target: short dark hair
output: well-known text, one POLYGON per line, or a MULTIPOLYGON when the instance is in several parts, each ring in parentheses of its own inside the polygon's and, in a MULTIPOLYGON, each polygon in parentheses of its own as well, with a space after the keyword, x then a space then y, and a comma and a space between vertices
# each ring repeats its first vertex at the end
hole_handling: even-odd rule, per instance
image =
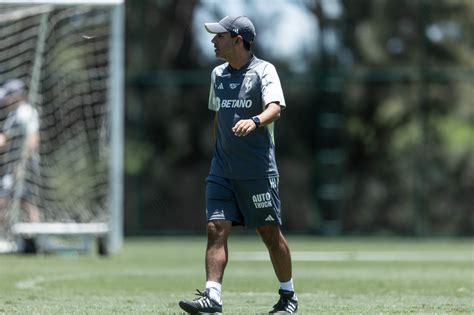
MULTIPOLYGON (((242 38, 244 48, 248 51, 250 51, 251 47, 251 44, 250 43, 246 41, 242 38)), ((230 32, 231 36, 231 38, 234 38, 238 36, 239 35, 233 32, 230 32)))

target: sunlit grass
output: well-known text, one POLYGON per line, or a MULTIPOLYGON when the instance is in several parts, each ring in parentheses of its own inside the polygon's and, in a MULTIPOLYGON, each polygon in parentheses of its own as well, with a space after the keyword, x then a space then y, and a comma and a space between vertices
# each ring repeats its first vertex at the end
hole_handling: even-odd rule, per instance
MULTIPOLYGON (((296 253, 311 253, 318 261, 295 259, 294 264, 294 278, 300 302, 300 314, 474 314, 474 254, 472 240, 358 239, 329 239, 310 237, 289 237, 291 248, 296 253), (372 261, 368 253, 416 253, 409 260, 385 261, 372 261), (359 252, 359 260, 347 259, 331 261, 331 252, 354 254, 359 252), (435 260, 422 259, 424 253, 435 254, 435 260)), ((177 302, 181 299, 192 299, 196 289, 202 289, 205 281, 204 264, 205 239, 201 237, 189 238, 168 238, 127 239, 122 253, 114 257, 102 258, 92 252, 85 255, 66 253, 58 255, 25 256, 9 255, 0 256, 0 314, 181 314, 177 302)), ((232 237, 229 246, 231 260, 226 271, 223 289, 224 314, 261 314, 267 312, 277 300, 278 283, 274 276, 270 262, 266 259, 247 261, 241 258, 237 260, 234 254, 245 253, 250 256, 266 251, 261 243, 256 237, 232 237)))

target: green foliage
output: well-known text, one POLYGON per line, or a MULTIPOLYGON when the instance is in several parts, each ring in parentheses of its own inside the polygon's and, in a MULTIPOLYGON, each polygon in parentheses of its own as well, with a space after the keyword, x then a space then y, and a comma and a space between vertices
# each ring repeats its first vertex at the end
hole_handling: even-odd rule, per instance
POLYGON ((149 143, 145 142, 141 142, 127 141, 125 148, 125 161, 124 165, 126 174, 136 174, 147 170, 144 169, 149 162, 152 157, 154 152, 154 148, 149 143))
POLYGON ((474 52, 472 45, 472 20, 467 17, 473 13, 474 7, 472 1, 368 1, 347 2, 347 16, 355 31, 346 35, 355 56, 355 69, 357 74, 362 74, 363 80, 352 80, 345 92, 347 120, 346 130, 349 159, 348 166, 349 180, 346 184, 350 207, 346 213, 346 226, 350 229, 361 231, 382 231, 386 229, 400 233, 435 234, 472 234, 472 199, 463 192, 470 190, 474 179, 473 161, 474 157, 474 109, 472 105, 474 74, 472 67, 474 52))
MULTIPOLYGON (((447 235, 472 235, 474 231, 472 214, 474 173, 474 144, 472 130, 474 123, 473 91, 474 73, 473 26, 474 2, 470 0, 356 0, 345 0, 341 17, 333 19, 325 16, 321 1, 305 1, 307 13, 312 15, 321 28, 341 40, 339 48, 330 55, 321 48, 320 55, 309 57, 311 67, 300 73, 290 73, 285 61, 275 62, 265 55, 275 47, 262 47, 257 39, 253 50, 259 57, 274 62, 279 72, 288 106, 276 124, 275 133, 281 177, 283 216, 287 228, 302 231, 316 230, 320 221, 320 213, 327 212, 341 220, 342 232, 447 235), (340 186, 333 190, 337 206, 331 207, 317 200, 320 184, 324 181, 340 186), (337 133, 319 127, 332 121, 319 115, 339 113, 344 129, 337 133), (319 165, 319 157, 331 156, 326 149, 335 147, 337 159, 326 159, 329 165, 319 165)), ((126 211, 133 219, 126 222, 126 228, 135 231, 149 231, 185 229, 203 230, 204 183, 213 149, 212 132, 213 116, 207 109, 207 95, 211 68, 218 62, 206 63, 197 48, 192 21, 201 3, 194 1, 130 1, 127 5, 127 80, 126 211)), ((241 5, 250 12, 255 8, 250 1, 241 5)), ((258 27, 275 27, 261 20, 258 27)), ((227 14, 216 9, 211 15, 227 14)), ((274 41, 277 48, 280 43, 279 39, 274 41)))

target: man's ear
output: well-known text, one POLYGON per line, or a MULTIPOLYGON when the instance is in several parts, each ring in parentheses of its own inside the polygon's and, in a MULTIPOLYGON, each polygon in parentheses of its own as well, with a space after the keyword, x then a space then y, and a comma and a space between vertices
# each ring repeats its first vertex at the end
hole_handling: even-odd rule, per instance
POLYGON ((241 36, 239 35, 234 38, 237 40, 234 41, 234 45, 236 45, 241 41, 243 40, 241 36))

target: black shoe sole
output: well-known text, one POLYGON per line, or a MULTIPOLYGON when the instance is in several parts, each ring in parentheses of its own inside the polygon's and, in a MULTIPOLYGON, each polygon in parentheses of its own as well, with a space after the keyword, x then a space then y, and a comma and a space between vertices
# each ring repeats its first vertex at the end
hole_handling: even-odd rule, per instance
POLYGON ((192 306, 182 301, 180 301, 179 304, 180 307, 186 312, 192 315, 198 315, 213 314, 215 315, 222 314, 222 312, 202 312, 198 311, 192 306))
POLYGON ((191 306, 182 301, 180 301, 179 304, 180 307, 186 312, 193 315, 199 315, 199 312, 197 311, 191 306))

